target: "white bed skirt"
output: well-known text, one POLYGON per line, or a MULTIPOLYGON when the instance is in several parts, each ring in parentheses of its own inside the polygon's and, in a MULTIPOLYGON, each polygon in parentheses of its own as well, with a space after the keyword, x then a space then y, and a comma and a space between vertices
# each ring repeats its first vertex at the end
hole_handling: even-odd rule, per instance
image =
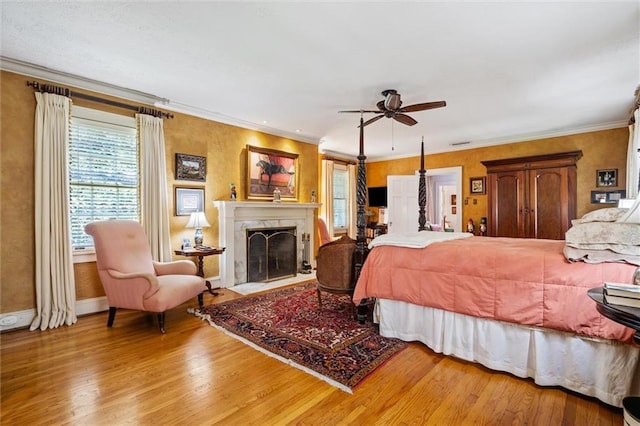
POLYGON ((631 395, 640 395, 640 347, 607 340, 574 335, 570 333, 479 318, 428 307, 419 306, 399 301, 377 299, 375 319, 379 323, 381 336, 398 338, 404 341, 420 341, 436 352, 479 363, 491 369, 508 372, 516 376, 533 378, 536 384, 543 386, 560 386, 582 394, 594 397, 613 406, 622 407, 622 398, 631 395))

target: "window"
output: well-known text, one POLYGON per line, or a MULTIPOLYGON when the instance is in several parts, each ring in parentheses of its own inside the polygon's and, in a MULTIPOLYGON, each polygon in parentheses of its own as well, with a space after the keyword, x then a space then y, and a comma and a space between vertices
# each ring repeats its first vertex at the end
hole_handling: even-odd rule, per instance
POLYGON ((69 160, 70 202, 70 215, 72 246, 75 254, 93 247, 93 239, 84 232, 84 225, 97 220, 116 219, 126 219, 139 220, 139 189, 138 148, 135 118, 74 106, 71 114, 69 160))
POLYGON ((334 233, 347 232, 349 227, 349 174, 346 165, 339 164, 335 164, 333 172, 333 217, 334 233))

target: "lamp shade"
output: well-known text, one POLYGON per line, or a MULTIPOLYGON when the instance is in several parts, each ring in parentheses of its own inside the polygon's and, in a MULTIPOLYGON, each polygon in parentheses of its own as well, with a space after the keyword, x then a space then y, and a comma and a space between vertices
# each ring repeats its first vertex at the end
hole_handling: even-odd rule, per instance
POLYGON ((192 228, 199 229, 197 228, 211 227, 207 220, 204 212, 204 211, 191 213, 190 218, 185 228, 192 228))

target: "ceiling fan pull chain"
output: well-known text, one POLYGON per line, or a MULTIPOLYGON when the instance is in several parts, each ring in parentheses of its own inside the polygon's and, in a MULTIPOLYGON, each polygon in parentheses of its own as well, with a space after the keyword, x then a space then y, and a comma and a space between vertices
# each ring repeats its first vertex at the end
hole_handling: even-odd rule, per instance
POLYGON ((392 141, 392 151, 394 151, 394 123, 392 120, 392 126, 391 133, 392 139, 391 137, 392 141))

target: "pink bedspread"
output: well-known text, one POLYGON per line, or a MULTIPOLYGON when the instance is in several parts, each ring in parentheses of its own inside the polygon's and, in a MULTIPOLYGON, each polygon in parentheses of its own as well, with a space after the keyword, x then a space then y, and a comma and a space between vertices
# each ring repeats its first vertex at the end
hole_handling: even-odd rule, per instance
POLYGON ((579 262, 570 264, 563 255, 564 241, 506 238, 473 237, 464 239, 435 243, 422 249, 387 246, 376 247, 369 253, 357 284, 353 299, 357 305, 362 298, 371 297, 398 300, 474 316, 577 333, 584 335, 630 342, 633 330, 607 319, 597 312, 595 303, 587 295, 587 289, 602 286, 604 281, 630 283, 636 266, 619 263, 588 264, 579 262))

